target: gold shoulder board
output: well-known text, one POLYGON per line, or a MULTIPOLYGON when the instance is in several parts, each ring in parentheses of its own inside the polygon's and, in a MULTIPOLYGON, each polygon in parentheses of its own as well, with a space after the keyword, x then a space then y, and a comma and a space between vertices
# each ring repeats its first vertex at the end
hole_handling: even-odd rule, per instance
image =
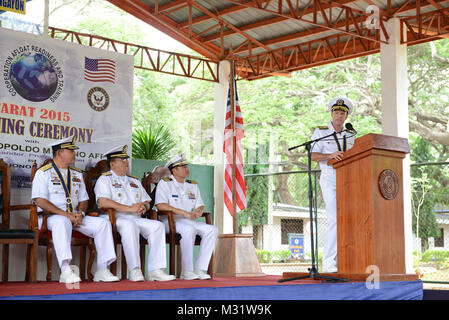
POLYGON ((52 168, 52 164, 50 164, 52 163, 48 164, 44 166, 39 169, 40 170, 44 171, 44 172, 52 168))
POLYGON ((139 179, 135 176, 128 174, 126 175, 129 177, 131 177, 138 180, 139 179))
POLYGON ((165 181, 168 182, 173 180, 169 177, 165 177, 161 179, 165 181))
POLYGON ((187 182, 193 184, 197 184, 197 181, 196 180, 186 179, 188 180, 184 180, 187 182))
POLYGON ((112 175, 112 173, 108 171, 108 172, 101 173, 103 174, 101 175, 108 176, 112 175))
POLYGON ((74 167, 70 166, 69 168, 75 171, 82 173, 83 171, 81 169, 74 167))
POLYGON ((318 126, 318 129, 323 130, 327 130, 328 128, 328 126, 318 126))

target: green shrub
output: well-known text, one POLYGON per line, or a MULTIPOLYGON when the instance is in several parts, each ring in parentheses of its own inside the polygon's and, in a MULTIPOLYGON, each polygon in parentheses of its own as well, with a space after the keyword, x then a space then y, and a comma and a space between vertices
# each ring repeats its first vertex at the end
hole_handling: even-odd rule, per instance
POLYGON ((422 261, 427 262, 432 262, 436 264, 436 268, 439 269, 446 266, 446 259, 449 258, 449 251, 437 250, 428 250, 422 254, 422 261))
POLYGON ((256 249, 256 254, 260 263, 267 263, 271 262, 272 257, 272 253, 270 251, 266 250, 264 250, 256 249))
POLYGON ((284 262, 288 261, 291 257, 291 252, 288 250, 279 250, 273 252, 273 260, 280 262, 284 262))

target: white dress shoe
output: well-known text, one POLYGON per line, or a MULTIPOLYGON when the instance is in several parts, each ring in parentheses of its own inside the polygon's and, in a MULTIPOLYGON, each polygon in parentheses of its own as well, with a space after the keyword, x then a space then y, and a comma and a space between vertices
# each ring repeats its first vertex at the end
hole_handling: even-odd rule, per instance
POLYGON ((180 279, 187 280, 193 280, 200 279, 199 275, 191 271, 182 271, 180 278, 180 279))
POLYGON ((195 270, 195 272, 194 272, 199 278, 200 279, 202 280, 211 279, 211 276, 204 271, 202 270, 195 270))
POLYGON ((149 273, 148 278, 149 281, 170 281, 175 279, 176 278, 175 276, 166 274, 165 272, 160 269, 158 269, 149 273))
POLYGON ((81 282, 81 281, 80 277, 75 274, 72 270, 71 268, 67 268, 64 272, 61 272, 61 273, 59 281, 61 283, 76 283, 81 282))
POLYGON ((129 279, 131 281, 137 282, 140 281, 144 281, 145 279, 142 273, 141 269, 137 268, 135 269, 134 269, 130 272, 129 279))
POLYGON ((95 273, 93 281, 96 282, 111 282, 120 281, 120 279, 116 276, 115 276, 107 269, 102 269, 104 270, 100 270, 95 273))

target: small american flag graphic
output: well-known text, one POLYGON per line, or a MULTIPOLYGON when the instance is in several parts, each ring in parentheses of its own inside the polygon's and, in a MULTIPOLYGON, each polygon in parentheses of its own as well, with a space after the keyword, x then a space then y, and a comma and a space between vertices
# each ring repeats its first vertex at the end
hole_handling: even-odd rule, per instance
POLYGON ((110 82, 115 84, 115 76, 116 64, 114 60, 108 59, 92 59, 85 56, 85 61, 84 76, 86 80, 94 82, 110 82))

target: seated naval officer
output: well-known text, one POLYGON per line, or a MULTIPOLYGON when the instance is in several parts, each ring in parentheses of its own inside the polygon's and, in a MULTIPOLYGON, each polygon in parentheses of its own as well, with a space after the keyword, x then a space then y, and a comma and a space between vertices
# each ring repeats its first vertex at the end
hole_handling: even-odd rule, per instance
MULTIPOLYGON (((107 221, 98 217, 85 216, 88 202, 88 198, 81 170, 71 166, 75 161, 77 147, 74 143, 73 136, 51 143, 53 154, 53 161, 37 171, 32 184, 32 200, 38 205, 38 211, 46 211, 51 214, 47 219, 48 229, 52 231, 52 237, 55 251, 61 271, 59 282, 68 283, 76 283, 82 280, 73 272, 69 265, 72 258, 71 245, 72 230, 76 230, 94 239, 97 252, 97 270, 94 277, 94 282, 102 281, 106 282, 119 281, 107 268, 116 258, 111 224, 107 221)), ((42 217, 39 217, 39 228, 42 224, 42 217)))
MULTIPOLYGON (((181 238, 180 242, 182 261, 182 268, 181 279, 189 280, 198 279, 208 279, 211 277, 205 271, 208 267, 215 245, 218 233, 218 229, 214 226, 198 221, 193 221, 202 216, 204 209, 204 205, 200 193, 198 185, 196 181, 187 179, 190 174, 184 152, 169 161, 166 165, 171 172, 171 176, 167 178, 162 178, 158 184, 156 191, 156 199, 155 203, 158 210, 163 211, 172 211, 175 213, 174 217, 177 232, 181 234, 181 238), (193 260, 193 251, 196 235, 200 235, 202 238, 196 262, 194 267, 193 260)), ((166 224, 167 232, 168 230, 168 218, 163 216, 159 218, 166 224)))
MULTIPOLYGON (((140 233, 148 242, 149 246, 148 263, 147 269, 149 273, 148 280, 155 281, 164 281, 175 280, 174 276, 166 274, 162 269, 166 269, 166 258, 165 227, 160 221, 152 220, 140 217, 150 208, 149 203, 151 199, 143 187, 140 181, 136 177, 129 175, 129 167, 127 150, 127 146, 119 146, 105 153, 110 170, 102 175, 97 181, 95 187, 96 200, 100 208, 112 208, 116 210, 116 221, 117 229, 120 234, 128 268, 130 271, 129 280, 134 281, 145 281, 141 268, 140 257, 140 233)), ((107 219, 108 215, 101 215, 107 219)))
POLYGON ((319 141, 312 145, 311 160, 319 162, 321 171, 320 181, 320 185, 325 205, 327 220, 323 258, 323 272, 337 272, 337 215, 336 192, 336 171, 333 167, 328 165, 327 161, 331 159, 341 160, 344 156, 344 152, 352 148, 354 141, 354 134, 352 133, 343 131, 344 125, 348 115, 352 113, 353 107, 351 101, 346 98, 335 98, 328 103, 328 111, 330 112, 331 120, 327 126, 317 128, 314 132, 312 140, 329 135, 334 133, 334 135, 319 141))

